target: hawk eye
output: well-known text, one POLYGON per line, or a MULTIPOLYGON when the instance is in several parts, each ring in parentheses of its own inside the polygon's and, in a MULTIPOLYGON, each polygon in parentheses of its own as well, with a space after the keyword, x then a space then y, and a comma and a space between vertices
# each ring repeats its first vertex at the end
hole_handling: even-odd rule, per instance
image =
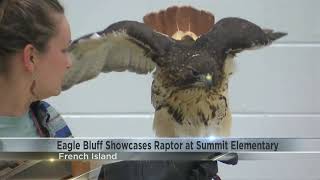
POLYGON ((197 77, 198 76, 201 74, 196 70, 192 69, 191 68, 192 75, 197 77))

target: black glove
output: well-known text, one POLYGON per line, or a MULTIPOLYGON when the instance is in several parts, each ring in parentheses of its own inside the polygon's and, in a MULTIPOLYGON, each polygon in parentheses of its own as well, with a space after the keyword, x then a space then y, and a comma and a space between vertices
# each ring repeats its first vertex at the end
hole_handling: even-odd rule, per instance
POLYGON ((218 167, 216 161, 123 161, 116 163, 102 166, 98 179, 101 180, 163 180, 211 180, 217 178, 218 167))
POLYGON ((238 154, 236 153, 213 153, 215 154, 211 154, 208 158, 208 159, 221 162, 225 164, 232 165, 236 165, 238 162, 238 154))
POLYGON ((218 168, 217 161, 201 161, 197 162, 197 163, 191 171, 191 174, 188 180, 220 180, 219 176, 217 175, 218 171, 218 168))

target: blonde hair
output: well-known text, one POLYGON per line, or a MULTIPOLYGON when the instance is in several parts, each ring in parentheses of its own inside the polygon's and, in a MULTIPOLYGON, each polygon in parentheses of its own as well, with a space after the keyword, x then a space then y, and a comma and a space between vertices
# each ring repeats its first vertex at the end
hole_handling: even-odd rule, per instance
POLYGON ((52 14, 57 13, 64 14, 64 9, 58 0, 0 0, 0 73, 5 72, 6 70, 7 63, 6 63, 11 56, 20 51, 28 44, 32 44, 38 51, 42 52, 46 51, 48 41, 56 34, 56 21, 52 14))

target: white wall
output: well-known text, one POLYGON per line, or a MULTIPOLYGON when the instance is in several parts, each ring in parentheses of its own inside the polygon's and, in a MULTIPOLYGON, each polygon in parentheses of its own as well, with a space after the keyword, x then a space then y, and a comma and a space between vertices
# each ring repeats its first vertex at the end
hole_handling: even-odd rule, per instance
MULTIPOLYGON (((166 8, 172 5, 192 5, 198 8, 207 10, 215 14, 217 20, 226 17, 234 16, 247 19, 263 27, 288 32, 288 36, 282 39, 270 47, 259 50, 244 52, 237 57, 237 71, 232 78, 230 84, 230 98, 234 124, 232 131, 232 136, 251 137, 320 137, 320 96, 316 94, 320 89, 320 60, 318 56, 320 51, 320 0, 314 0, 303 1, 299 0, 193 0, 180 1, 168 0, 137 0, 133 1, 117 0, 61 0, 66 8, 66 14, 72 29, 73 39, 84 34, 101 30, 112 23, 122 20, 131 20, 142 21, 143 15, 149 12, 166 8)), ((150 88, 152 80, 151 75, 138 75, 130 73, 110 73, 101 75, 95 79, 77 86, 49 100, 64 116, 72 129, 75 136, 98 136, 102 137, 115 136, 153 136, 152 127, 152 118, 153 108, 150 101, 150 88)), ((224 179, 293 179, 320 179, 319 160, 315 160, 313 165, 307 163, 311 161, 300 160, 282 161, 241 161, 236 167, 220 166, 221 172, 224 179)))

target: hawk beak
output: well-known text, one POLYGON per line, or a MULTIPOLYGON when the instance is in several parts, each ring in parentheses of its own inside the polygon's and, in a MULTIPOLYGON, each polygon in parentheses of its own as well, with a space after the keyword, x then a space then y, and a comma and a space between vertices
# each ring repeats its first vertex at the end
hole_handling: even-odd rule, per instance
POLYGON ((205 76, 205 83, 206 87, 211 88, 213 84, 212 77, 212 75, 208 74, 205 76))
POLYGON ((193 84, 193 86, 195 86, 203 88, 211 89, 212 87, 213 85, 214 87, 213 76, 210 74, 201 74, 198 79, 196 83, 193 84))

